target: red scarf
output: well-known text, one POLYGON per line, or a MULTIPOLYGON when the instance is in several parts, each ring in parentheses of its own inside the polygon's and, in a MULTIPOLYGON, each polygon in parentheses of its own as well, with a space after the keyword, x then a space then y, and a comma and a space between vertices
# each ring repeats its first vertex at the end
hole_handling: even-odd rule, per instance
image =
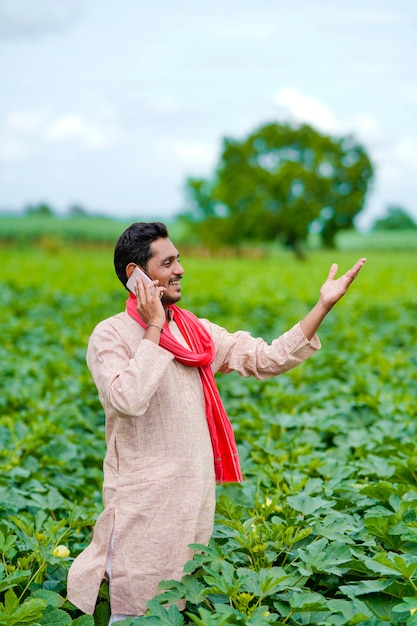
MULTIPOLYGON (((198 318, 192 313, 172 304, 170 308, 173 311, 175 322, 191 349, 191 351, 180 344, 165 323, 160 342, 161 347, 171 352, 179 362, 192 367, 198 367, 204 392, 207 420, 213 448, 216 479, 221 482, 240 482, 242 478, 237 450, 231 424, 226 413, 217 388, 211 366, 215 355, 215 347, 210 335, 198 318)), ((126 302, 126 312, 144 328, 147 328, 136 308, 136 297, 132 294, 126 302)))

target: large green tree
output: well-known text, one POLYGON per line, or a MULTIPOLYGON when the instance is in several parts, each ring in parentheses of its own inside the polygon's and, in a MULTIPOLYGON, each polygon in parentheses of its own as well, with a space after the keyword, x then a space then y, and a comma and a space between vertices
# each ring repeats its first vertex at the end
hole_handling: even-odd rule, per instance
POLYGON ((187 213, 204 242, 209 245, 222 244, 238 244, 242 241, 280 240, 297 252, 312 228, 319 232, 324 246, 334 246, 336 232, 353 226, 355 216, 363 209, 368 186, 373 174, 373 167, 365 149, 350 136, 335 138, 320 133, 308 125, 293 126, 286 124, 271 123, 260 127, 241 141, 228 138, 224 139, 220 160, 211 179, 189 178, 186 183, 189 205, 187 213))

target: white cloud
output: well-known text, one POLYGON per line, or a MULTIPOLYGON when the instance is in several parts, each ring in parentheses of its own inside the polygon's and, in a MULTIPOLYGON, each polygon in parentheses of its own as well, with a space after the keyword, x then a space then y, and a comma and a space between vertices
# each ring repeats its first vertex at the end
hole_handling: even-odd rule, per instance
POLYGON ((86 148, 94 150, 103 148, 113 144, 119 137, 120 133, 115 124, 110 121, 101 120, 93 121, 82 115, 74 114, 68 114, 57 118, 49 123, 45 129, 43 135, 46 141, 51 142, 75 142, 86 148))
POLYGON ((200 170, 213 167, 217 157, 218 147, 215 143, 200 141, 183 141, 167 140, 169 141, 158 142, 154 144, 153 152, 158 160, 166 160, 171 163, 174 161, 188 168, 198 167, 200 170))
POLYGON ((122 135, 112 111, 104 109, 96 111, 88 116, 79 114, 66 114, 54 117, 46 107, 38 110, 17 110, 6 115, 2 123, 0 122, 0 161, 4 164, 16 164, 30 158, 48 145, 63 143, 72 144, 75 148, 96 151, 108 148, 118 142, 122 135))
POLYGON ((175 115, 182 112, 182 107, 176 99, 168 97, 164 97, 162 98, 158 98, 153 101, 147 105, 147 109, 153 113, 156 113, 164 116, 166 115, 168 116, 175 115))
POLYGON ((361 136, 371 139, 376 139, 381 133, 380 127, 376 118, 368 114, 364 113, 357 116, 352 120, 351 127, 361 136))
POLYGON ((297 122, 304 122, 325 131, 332 131, 336 129, 338 124, 334 115, 330 108, 315 98, 303 94, 292 87, 288 86, 279 90, 275 95, 274 100, 280 107, 286 113, 297 122))
MULTIPOLYGON (((380 187, 387 191, 387 197, 391 197, 391 202, 405 202, 400 198, 404 195, 404 191, 412 188, 417 174, 417 140, 410 137, 400 137, 393 141, 387 142, 382 146, 375 150, 373 155, 376 166, 376 179, 380 187), (388 194, 388 190, 398 188, 396 194, 392 191, 388 194)), ((410 204, 409 200, 406 204, 410 204)))
POLYGON ((402 137, 395 143, 392 149, 392 156, 395 162, 397 160, 398 165, 411 173, 417 173, 417 140, 410 137, 402 137))
POLYGON ((5 122, 6 128, 13 132, 28 134, 39 132, 49 116, 49 113, 47 109, 43 108, 43 109, 32 111, 28 111, 22 110, 13 112, 8 115, 5 122))
POLYGON ((187 142, 179 142, 174 145, 174 151, 177 157, 186 163, 205 166, 206 165, 211 164, 215 156, 214 146, 206 142, 192 141, 187 142))
POLYGON ((325 103, 313 97, 302 93, 293 87, 288 86, 279 90, 276 94, 274 98, 275 103, 279 105, 280 112, 291 118, 296 122, 307 123, 321 131, 339 134, 344 134, 355 133, 361 140, 376 141, 381 137, 381 130, 377 120, 375 117, 365 112, 348 119, 339 118, 325 103))

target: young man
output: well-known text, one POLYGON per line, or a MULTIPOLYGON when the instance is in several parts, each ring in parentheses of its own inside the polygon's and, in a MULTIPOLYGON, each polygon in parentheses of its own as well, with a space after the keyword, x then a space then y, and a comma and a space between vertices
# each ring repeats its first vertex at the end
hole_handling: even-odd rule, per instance
POLYGON ((106 417, 107 452, 104 462, 104 510, 97 521, 92 542, 73 562, 68 579, 68 599, 86 613, 93 613, 100 584, 104 576, 109 577, 112 614, 111 623, 129 616, 143 615, 147 601, 155 595, 160 580, 181 579, 184 564, 192 557, 191 543, 207 544, 212 532, 214 518, 216 481, 241 481, 240 467, 232 430, 214 382, 214 373, 236 371, 243 375, 264 379, 285 372, 301 363, 321 346, 316 333, 325 316, 347 290, 366 260, 362 258, 343 276, 335 280, 337 265, 333 264, 320 292, 318 302, 302 321, 269 345, 243 331, 232 333, 177 306, 181 296, 181 281, 184 272, 178 253, 163 223, 133 223, 120 237, 116 245, 114 258, 116 273, 124 286, 137 265, 153 280, 147 285, 138 279, 124 311, 98 324, 89 341, 87 359, 106 417))

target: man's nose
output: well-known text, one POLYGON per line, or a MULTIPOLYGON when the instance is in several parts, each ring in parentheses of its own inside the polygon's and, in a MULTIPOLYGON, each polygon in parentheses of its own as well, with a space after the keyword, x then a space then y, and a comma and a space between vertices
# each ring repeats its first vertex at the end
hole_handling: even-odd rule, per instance
POLYGON ((177 274, 181 274, 181 276, 184 272, 184 270, 180 262, 178 261, 177 260, 175 268, 175 273, 177 274))

